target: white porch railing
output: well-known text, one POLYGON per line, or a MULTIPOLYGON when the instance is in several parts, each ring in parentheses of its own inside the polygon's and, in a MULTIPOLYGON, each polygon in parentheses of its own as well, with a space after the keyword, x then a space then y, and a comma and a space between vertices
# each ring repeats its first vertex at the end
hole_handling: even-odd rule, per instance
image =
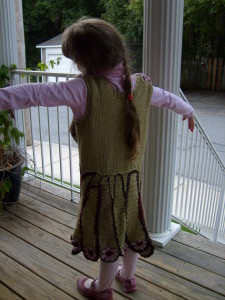
MULTIPOLYGON (((177 159, 176 166, 176 174, 174 190, 174 196, 172 212, 173 216, 201 234, 215 241, 219 241, 225 243, 225 193, 224 189, 225 183, 225 168, 214 147, 205 132, 197 118, 195 117, 196 126, 193 134, 191 134, 187 127, 187 122, 179 122, 178 133, 177 159)), ((180 91, 182 98, 188 102, 182 91, 180 91)))
MULTIPOLYGON (((179 122, 176 170, 172 215, 176 218, 201 234, 215 241, 219 241, 225 243, 225 198, 224 194, 225 176, 225 169, 213 146, 196 117, 196 128, 193 134, 190 134, 187 126, 187 122, 179 122)), ((27 141, 30 134, 31 140, 31 146, 27 145, 24 139, 23 146, 33 161, 33 167, 29 172, 35 176, 51 183, 70 190, 71 192, 71 201, 73 201, 75 192, 79 192, 79 160, 77 146, 71 137, 68 131, 69 126, 72 119, 72 113, 70 109, 66 107, 45 108, 41 107, 29 109, 29 115, 26 111, 26 119, 30 119, 30 131, 28 124, 25 131, 25 115, 24 111, 22 112, 23 118, 23 128, 27 141)), ((52 81, 57 81, 68 80, 72 75, 47 72, 17 70, 13 72, 13 78, 12 83, 21 83, 35 81, 38 82, 40 77, 44 81, 48 81, 50 77, 52 81)), ((180 93, 186 102, 187 101, 182 92, 180 93)))
MULTIPOLYGON (((47 108, 43 107, 32 107, 31 109, 22 111, 22 129, 26 137, 21 146, 27 153, 32 166, 28 172, 30 174, 36 177, 53 184, 71 190, 71 201, 74 201, 74 193, 79 192, 79 161, 77 145, 72 139, 68 129, 72 120, 72 111, 67 107, 60 107, 47 108)), ((66 74, 49 72, 16 70, 12 72, 12 84, 36 82, 42 81, 43 82, 51 82, 66 81, 74 76, 66 74)))

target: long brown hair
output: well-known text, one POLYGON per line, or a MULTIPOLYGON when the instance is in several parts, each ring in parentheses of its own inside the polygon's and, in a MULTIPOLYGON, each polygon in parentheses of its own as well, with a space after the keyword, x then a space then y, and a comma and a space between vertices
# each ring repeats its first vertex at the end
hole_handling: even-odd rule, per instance
POLYGON ((132 98, 131 81, 126 52, 126 49, 122 39, 118 31, 109 23, 100 19, 81 19, 66 29, 63 34, 62 49, 63 54, 74 62, 85 67, 85 75, 93 75, 95 76, 104 71, 111 69, 118 63, 123 62, 125 73, 124 87, 126 102, 126 121, 125 136, 127 144, 129 148, 129 158, 134 159, 137 155, 140 142, 140 123, 136 108, 133 101, 127 101, 132 98))

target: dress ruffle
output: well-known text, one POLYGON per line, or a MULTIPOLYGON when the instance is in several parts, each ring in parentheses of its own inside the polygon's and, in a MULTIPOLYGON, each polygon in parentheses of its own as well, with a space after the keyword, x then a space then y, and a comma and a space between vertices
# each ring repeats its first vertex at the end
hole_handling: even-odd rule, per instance
POLYGON ((77 222, 75 230, 71 238, 71 242, 73 246, 72 253, 73 255, 83 252, 84 256, 89 260, 96 261, 100 258, 103 262, 112 262, 117 260, 119 256, 123 256, 124 250, 128 247, 132 250, 139 253, 142 257, 147 257, 153 254, 154 249, 145 224, 143 208, 141 196, 141 173, 135 170, 122 174, 104 175, 93 172, 84 172, 81 176, 81 199, 79 209, 77 222))

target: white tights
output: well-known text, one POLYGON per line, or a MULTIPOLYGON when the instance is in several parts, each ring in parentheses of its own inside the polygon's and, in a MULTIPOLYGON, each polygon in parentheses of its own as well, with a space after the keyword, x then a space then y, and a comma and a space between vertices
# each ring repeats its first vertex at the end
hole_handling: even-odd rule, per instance
MULTIPOLYGON (((102 291, 110 288, 116 275, 119 264, 119 259, 117 261, 110 263, 100 261, 100 266, 98 279, 95 282, 95 286, 97 291, 102 291)), ((138 258, 138 254, 134 252, 128 248, 125 252, 123 257, 122 259, 123 263, 123 267, 121 271, 120 272, 121 277, 124 279, 130 279, 134 276, 136 268, 136 266, 138 258)), ((85 288, 89 288, 93 280, 90 279, 85 282, 85 288)))
POLYGON ((138 253, 134 252, 128 248, 125 252, 125 253, 122 259, 123 263, 123 267, 121 271, 120 272, 121 277, 124 279, 131 279, 133 278, 135 274, 136 266, 138 259, 138 253))

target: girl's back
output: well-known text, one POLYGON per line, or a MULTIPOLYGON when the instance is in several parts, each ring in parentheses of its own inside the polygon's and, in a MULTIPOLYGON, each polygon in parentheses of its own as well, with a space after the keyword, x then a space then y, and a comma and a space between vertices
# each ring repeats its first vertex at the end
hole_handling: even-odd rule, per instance
POLYGON ((136 84, 133 94, 133 101, 137 109, 138 116, 140 120, 141 143, 138 149, 138 154, 135 159, 130 159, 128 146, 125 139, 125 132, 127 120, 125 112, 127 103, 124 99, 124 94, 114 89, 110 83, 103 79, 99 78, 87 77, 84 79, 87 87, 87 97, 86 112, 82 119, 76 123, 77 138, 79 146, 80 167, 84 170, 94 171, 103 174, 108 174, 123 173, 135 169, 140 172, 142 168, 142 161, 145 148, 146 138, 146 133, 148 120, 150 101, 152 93, 152 86, 150 82, 145 81, 141 75, 137 75, 136 84))

